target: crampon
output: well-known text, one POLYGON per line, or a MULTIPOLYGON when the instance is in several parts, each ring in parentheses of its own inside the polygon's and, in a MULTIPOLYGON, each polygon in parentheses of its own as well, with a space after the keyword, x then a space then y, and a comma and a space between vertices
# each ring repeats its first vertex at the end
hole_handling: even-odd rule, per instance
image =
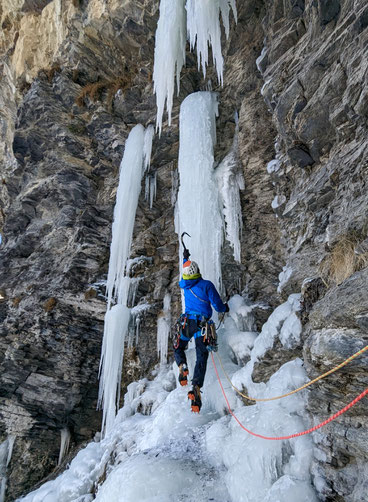
POLYGON ((179 382, 181 386, 186 386, 188 382, 188 376, 189 372, 188 368, 186 364, 181 364, 179 367, 179 382))
POLYGON ((191 391, 188 392, 188 397, 191 401, 191 408, 192 412, 197 413, 199 413, 202 405, 201 398, 201 394, 200 389, 198 385, 194 385, 191 391))

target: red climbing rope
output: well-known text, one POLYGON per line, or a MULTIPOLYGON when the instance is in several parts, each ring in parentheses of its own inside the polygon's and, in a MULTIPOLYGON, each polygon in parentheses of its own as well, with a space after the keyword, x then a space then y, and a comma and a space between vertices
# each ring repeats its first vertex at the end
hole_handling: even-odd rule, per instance
POLYGON ((239 420, 236 416, 231 409, 230 404, 225 393, 214 359, 212 351, 211 356, 212 360, 219 383, 224 397, 229 411, 232 416, 240 426, 240 427, 253 436, 261 438, 267 440, 284 440, 293 438, 308 434, 326 425, 347 411, 352 407, 359 401, 368 394, 368 388, 366 389, 358 396, 346 406, 330 417, 323 422, 307 430, 294 434, 286 436, 276 437, 270 437, 261 435, 253 432, 247 429, 239 420))

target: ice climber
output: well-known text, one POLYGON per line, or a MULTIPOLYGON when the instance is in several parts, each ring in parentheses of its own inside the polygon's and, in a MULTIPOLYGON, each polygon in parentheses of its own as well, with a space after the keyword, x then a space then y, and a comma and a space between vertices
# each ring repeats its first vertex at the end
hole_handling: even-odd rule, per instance
POLYGON ((199 412, 201 407, 201 398, 200 389, 203 385, 209 352, 207 332, 215 327, 212 320, 210 321, 212 314, 211 304, 217 312, 228 312, 229 308, 227 303, 223 303, 213 283, 202 278, 199 268, 196 262, 188 260, 190 255, 189 250, 184 248, 183 273, 182 280, 180 280, 179 285, 184 291, 185 307, 185 313, 180 317, 179 326, 179 334, 174 353, 175 360, 179 368, 179 383, 183 386, 187 385, 189 373, 185 351, 191 338, 194 336, 196 349, 196 362, 192 382, 193 388, 188 393, 188 397, 191 401, 191 407, 193 412, 199 412))

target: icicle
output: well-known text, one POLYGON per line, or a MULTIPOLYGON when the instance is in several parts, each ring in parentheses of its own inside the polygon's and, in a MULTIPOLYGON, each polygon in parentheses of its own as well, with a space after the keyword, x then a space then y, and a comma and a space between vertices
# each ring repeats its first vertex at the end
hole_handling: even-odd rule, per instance
POLYGON ((230 7, 233 12, 236 21, 237 19, 237 13, 235 0, 187 0, 186 8, 187 10, 187 26, 191 49, 197 45, 198 68, 202 67, 203 74, 206 75, 206 67, 208 63, 208 47, 212 46, 213 59, 216 69, 219 83, 223 85, 223 59, 221 47, 221 39, 220 12, 225 31, 226 37, 229 37, 229 23, 230 7))
POLYGON ((142 125, 138 124, 131 131, 126 142, 124 154, 120 168, 120 178, 116 198, 116 203, 114 211, 114 219, 112 227, 112 240, 110 250, 110 257, 107 284, 108 310, 111 306, 113 297, 117 296, 117 303, 124 303, 124 299, 118 296, 125 290, 121 285, 124 275, 126 262, 129 256, 131 245, 136 212, 141 186, 144 140, 144 129, 142 125))
POLYGON ((242 220, 240 196, 239 191, 244 189, 244 180, 238 166, 239 161, 238 156, 238 132, 239 128, 237 114, 235 115, 236 127, 233 143, 230 151, 223 160, 216 170, 216 176, 218 183, 220 192, 222 196, 224 206, 223 211, 226 223, 226 235, 228 240, 233 248, 234 258, 237 262, 241 263, 241 245, 240 241, 242 228, 242 220))
POLYGON ((10 435, 5 441, 0 444, 0 502, 4 502, 6 489, 7 479, 6 472, 12 456, 13 449, 15 438, 15 436, 10 435))
POLYGON ((157 172, 155 171, 153 175, 150 178, 150 208, 151 210, 153 206, 153 202, 156 198, 157 188, 157 172))
POLYGON ((144 172, 145 172, 149 169, 151 161, 152 145, 154 134, 154 127, 150 124, 145 131, 144 138, 143 156, 144 158, 144 172))
POLYGON ((59 466, 62 462, 65 456, 68 452, 69 448, 71 435, 69 429, 64 427, 61 431, 61 439, 59 456, 58 463, 59 466))
MULTIPOLYGON (((197 92, 187 97, 182 103, 180 113, 180 134, 179 169, 180 183, 177 202, 176 215, 176 230, 179 235, 186 230, 192 237, 188 243, 192 259, 198 263, 202 274, 206 279, 211 280, 218 289, 221 283, 220 253, 223 239, 223 221, 220 209, 218 191, 214 175, 214 147, 216 140, 216 129, 215 118, 217 114, 217 97, 214 93, 206 92, 197 92)), ((180 249, 180 258, 182 255, 182 249, 180 249)))
POLYGON ((151 210, 153 206, 153 202, 156 198, 157 188, 157 171, 153 172, 155 173, 148 174, 146 175, 145 184, 145 200, 149 201, 150 208, 151 210))
POLYGON ((173 102, 174 86, 175 75, 176 73, 177 89, 179 95, 180 79, 180 73, 185 61, 186 35, 186 21, 185 0, 161 0, 160 5, 160 15, 157 27, 155 47, 153 76, 154 86, 154 92, 156 93, 157 113, 156 129, 161 135, 163 112, 164 114, 165 100, 168 113, 168 120, 170 126, 173 102))
POLYGON ((171 297, 169 293, 166 293, 164 299, 163 306, 163 310, 159 316, 157 322, 157 347, 158 355, 160 359, 160 364, 164 364, 167 362, 168 346, 168 341, 171 329, 171 297))

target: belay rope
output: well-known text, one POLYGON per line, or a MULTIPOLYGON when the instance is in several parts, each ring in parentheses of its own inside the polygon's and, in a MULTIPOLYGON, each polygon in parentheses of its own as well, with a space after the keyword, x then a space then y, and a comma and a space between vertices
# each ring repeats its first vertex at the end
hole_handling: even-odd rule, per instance
MULTIPOLYGON (((347 405, 324 421, 317 425, 304 431, 286 436, 274 437, 265 436, 251 431, 244 426, 237 417, 232 410, 221 381, 215 362, 213 354, 211 352, 211 356, 215 371, 222 392, 229 412, 243 430, 256 437, 267 440, 284 440, 302 436, 310 433, 326 425, 347 411, 356 404, 368 394, 368 388, 366 389, 347 405)), ((346 365, 351 361, 368 350, 368 345, 362 349, 339 365, 301 387, 281 396, 265 399, 257 399, 243 396, 254 401, 269 401, 288 396, 305 388, 346 365)))
POLYGON ((308 387, 313 384, 333 373, 342 368, 357 357, 361 355, 368 350, 368 345, 362 349, 351 356, 342 363, 323 374, 312 380, 308 382, 302 386, 294 390, 282 395, 269 398, 254 398, 246 395, 239 390, 232 382, 230 378, 226 372, 222 363, 220 356, 217 354, 221 367, 227 379, 236 392, 244 398, 252 401, 259 402, 263 402, 277 400, 289 396, 307 388, 308 387))

